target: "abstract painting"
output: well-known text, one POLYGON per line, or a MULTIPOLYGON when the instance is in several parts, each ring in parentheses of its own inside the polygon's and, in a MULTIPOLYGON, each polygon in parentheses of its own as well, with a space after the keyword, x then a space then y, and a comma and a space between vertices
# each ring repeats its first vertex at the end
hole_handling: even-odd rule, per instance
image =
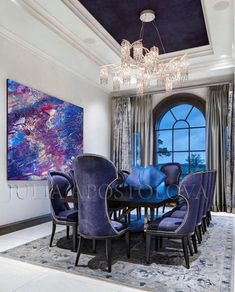
POLYGON ((83 153, 83 108, 80 107, 51 96, 12 80, 7 79, 7 86, 8 110, 8 180, 40 180, 46 178, 48 170, 53 169, 66 171, 71 168, 73 159, 79 154, 83 153))

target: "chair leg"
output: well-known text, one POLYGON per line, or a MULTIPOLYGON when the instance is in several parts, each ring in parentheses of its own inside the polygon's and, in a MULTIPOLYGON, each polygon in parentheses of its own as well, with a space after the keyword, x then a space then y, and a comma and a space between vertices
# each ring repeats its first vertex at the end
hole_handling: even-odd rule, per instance
POLYGON ((188 247, 188 242, 187 237, 183 237, 182 239, 182 243, 184 255, 186 266, 188 270, 190 268, 189 263, 188 247))
POLYGON ((158 251, 159 247, 159 238, 157 237, 155 237, 155 251, 158 251))
POLYGON ((130 224, 131 220, 131 215, 132 214, 128 213, 128 224, 130 224))
POLYGON ((96 240, 94 239, 92 239, 92 252, 95 253, 96 253, 96 240))
POLYGON ((200 228, 203 235, 205 234, 205 230, 204 225, 202 220, 200 227, 198 228, 200 228))
POLYGON ((126 232, 125 237, 126 246, 127 258, 130 258, 130 239, 129 232, 126 232))
POLYGON ((198 243, 201 244, 201 238, 199 230, 199 228, 197 225, 195 231, 197 237, 198 243))
POLYGON ((202 240, 202 233, 203 235, 202 229, 202 225, 197 226, 199 227, 199 231, 201 242, 202 240))
POLYGON ((196 252, 197 254, 197 245, 195 232, 192 236, 192 241, 195 254, 196 252))
POLYGON ((202 220, 203 227, 206 233, 207 229, 207 220, 205 216, 202 220))
POLYGON ((78 251, 77 249, 77 254, 75 262, 75 266, 79 265, 78 264, 79 259, 80 257, 82 245, 82 243, 83 237, 82 239, 81 234, 79 238, 78 251))
POLYGON ((73 228, 73 251, 76 252, 77 250, 77 225, 74 225, 73 228))
POLYGON ((158 217, 158 206, 156 209, 156 217, 158 217))
POLYGON ((188 246, 190 254, 190 256, 193 256, 193 249, 191 239, 190 237, 187 238, 188 242, 188 246))
POLYGON ((166 205, 164 203, 162 210, 163 214, 165 211, 165 207, 166 205))
POLYGON ((146 263, 149 264, 150 252, 151 238, 151 234, 147 233, 146 236, 146 263))
POLYGON ((68 240, 69 238, 69 226, 66 226, 66 236, 68 240))
POLYGON ((111 239, 106 239, 106 254, 108 265, 108 272, 111 272, 111 267, 112 263, 111 258, 111 239))
POLYGON ((53 221, 52 224, 52 232, 50 241, 50 245, 48 246, 52 247, 52 244, 54 236, 56 229, 56 225, 53 221))
POLYGON ((163 246, 163 238, 161 236, 159 239, 159 247, 162 248, 163 246))

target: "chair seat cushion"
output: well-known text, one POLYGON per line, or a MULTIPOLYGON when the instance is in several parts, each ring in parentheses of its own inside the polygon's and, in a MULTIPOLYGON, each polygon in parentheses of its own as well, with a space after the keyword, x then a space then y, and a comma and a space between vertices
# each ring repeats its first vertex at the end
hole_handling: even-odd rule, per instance
POLYGON ((165 213, 162 217, 163 218, 171 217, 174 218, 182 218, 182 220, 185 216, 186 212, 186 210, 183 210, 177 208, 177 207, 175 208, 174 208, 171 210, 165 213))
POLYGON ((187 210, 187 206, 185 202, 184 204, 182 204, 176 208, 179 210, 186 211, 187 210))
POLYGON ((174 231, 180 226, 183 221, 183 219, 179 218, 165 217, 167 218, 160 218, 148 224, 148 230, 165 231, 174 231))
POLYGON ((57 214, 57 219, 60 220, 73 222, 77 222, 78 220, 78 210, 70 209, 71 210, 67 210, 59 212, 58 216, 57 214))
POLYGON ((124 223, 119 222, 117 221, 113 221, 112 219, 111 223, 114 229, 115 227, 116 231, 120 232, 121 231, 127 228, 128 226, 124 223))
POLYGON ((182 220, 185 216, 186 212, 186 210, 176 210, 169 216, 171 217, 178 218, 182 218, 182 220))

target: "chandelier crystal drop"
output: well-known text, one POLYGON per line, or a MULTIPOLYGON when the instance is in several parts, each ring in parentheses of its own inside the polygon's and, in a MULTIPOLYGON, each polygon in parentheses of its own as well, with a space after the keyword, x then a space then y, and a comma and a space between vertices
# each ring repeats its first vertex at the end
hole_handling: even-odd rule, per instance
MULTIPOLYGON (((159 55, 159 47, 154 46, 149 49, 144 47, 142 39, 139 39, 131 44, 128 40, 123 40, 121 44, 121 65, 111 64, 100 66, 100 82, 103 86, 108 84, 109 75, 112 75, 113 86, 113 90, 116 91, 120 90, 122 84, 124 85, 128 85, 132 82, 136 82, 137 92, 139 94, 143 94, 144 91, 150 87, 150 85, 164 86, 166 91, 171 91, 174 86, 179 86, 188 79, 188 63, 187 56, 185 55, 166 60, 160 60, 159 55)), ((155 13, 150 10, 146 10, 141 13, 140 17, 142 24, 140 35, 143 38, 141 34, 143 31, 143 26, 145 22, 153 22, 153 25, 157 32, 164 52, 165 54, 165 50, 158 30, 154 21, 155 17, 155 13)))

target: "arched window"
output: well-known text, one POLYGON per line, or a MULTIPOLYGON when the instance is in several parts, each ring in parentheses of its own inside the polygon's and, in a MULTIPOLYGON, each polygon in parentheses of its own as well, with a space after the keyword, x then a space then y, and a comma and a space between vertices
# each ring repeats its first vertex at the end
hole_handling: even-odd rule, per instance
POLYGON ((205 169, 205 150, 206 146, 205 135, 205 118, 203 113, 205 105, 203 101, 198 97, 190 95, 175 95, 168 98, 159 105, 154 111, 155 121, 155 162, 160 168, 164 163, 175 162, 180 163, 182 168, 182 176, 192 172, 203 170, 205 169))

